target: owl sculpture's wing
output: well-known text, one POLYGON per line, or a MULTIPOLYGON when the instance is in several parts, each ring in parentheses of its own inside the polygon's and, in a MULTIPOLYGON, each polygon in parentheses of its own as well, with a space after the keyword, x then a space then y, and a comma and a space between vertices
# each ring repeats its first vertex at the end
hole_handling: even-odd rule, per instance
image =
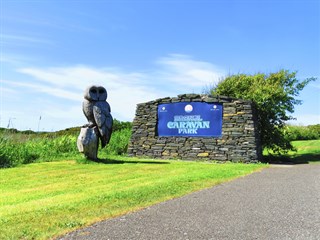
POLYGON ((110 107, 108 103, 103 101, 99 102, 96 102, 94 106, 93 107, 93 111, 94 119, 99 131, 100 135, 101 144, 102 148, 106 146, 109 143, 112 131, 113 120, 112 116, 110 112, 110 107))
POLYGON ((86 99, 84 99, 82 106, 82 108, 83 112, 89 123, 88 125, 91 126, 95 125, 94 122, 95 124, 93 112, 93 108, 94 104, 86 99))

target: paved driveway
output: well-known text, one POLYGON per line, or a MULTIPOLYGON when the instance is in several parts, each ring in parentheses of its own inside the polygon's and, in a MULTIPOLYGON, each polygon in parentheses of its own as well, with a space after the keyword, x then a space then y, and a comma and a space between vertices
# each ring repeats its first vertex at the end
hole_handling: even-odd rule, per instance
POLYGON ((320 239, 320 164, 312 164, 308 165, 281 165, 272 167, 245 177, 204 190, 176 199, 161 203, 137 212, 113 219, 97 223, 87 228, 67 234, 62 239, 153 239, 244 239, 304 239, 320 239))

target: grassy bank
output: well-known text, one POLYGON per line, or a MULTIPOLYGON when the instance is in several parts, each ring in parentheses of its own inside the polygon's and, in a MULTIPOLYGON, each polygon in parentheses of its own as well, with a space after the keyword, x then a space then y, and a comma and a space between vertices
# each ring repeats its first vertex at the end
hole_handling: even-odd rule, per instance
MULTIPOLYGON (((18 165, 46 161, 53 161, 58 159, 75 158, 81 156, 76 145, 78 134, 73 131, 68 135, 66 130, 64 132, 32 134, 19 132, 3 131, 0 134, 0 168, 6 168, 20 166, 18 165)), ((113 134, 110 142, 105 149, 99 149, 99 156, 108 154, 109 155, 118 155, 125 154, 127 150, 129 139, 131 135, 131 130, 127 128, 121 129, 118 128, 113 134)))
POLYGON ((6 169, 0 169, 0 190, 1 194, 0 203, 0 239, 47 239, 80 227, 88 225, 99 220, 109 218, 145 207, 165 200, 170 199, 251 173, 267 166, 256 164, 212 164, 195 162, 142 160, 120 157, 116 157, 112 160, 107 160, 103 163, 88 163, 80 161, 66 161, 35 163, 14 168, 6 169))
POLYGON ((310 163, 320 163, 320 140, 302 140, 300 141, 293 141, 292 144, 296 149, 296 151, 291 151, 287 153, 289 154, 278 156, 268 156, 267 152, 265 150, 264 155, 269 158, 269 162, 272 163, 291 163, 295 164, 310 163))

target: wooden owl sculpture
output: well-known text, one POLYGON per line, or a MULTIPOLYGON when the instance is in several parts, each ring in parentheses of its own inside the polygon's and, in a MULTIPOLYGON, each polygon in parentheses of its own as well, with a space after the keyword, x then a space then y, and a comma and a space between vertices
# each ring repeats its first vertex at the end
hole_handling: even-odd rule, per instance
POLYGON ((112 132, 113 120, 109 103, 106 101, 107 97, 107 92, 105 88, 101 86, 89 86, 85 91, 84 95, 83 108, 83 112, 89 122, 86 126, 90 128, 97 127, 98 131, 98 136, 100 140, 102 149, 105 145, 109 143, 111 136, 112 132))

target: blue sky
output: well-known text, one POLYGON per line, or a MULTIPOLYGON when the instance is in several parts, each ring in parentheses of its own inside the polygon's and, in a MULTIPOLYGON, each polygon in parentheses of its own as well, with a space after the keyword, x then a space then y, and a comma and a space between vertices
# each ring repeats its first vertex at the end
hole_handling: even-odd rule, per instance
POLYGON ((228 74, 244 73, 253 74, 259 72, 267 73, 284 69, 298 71, 297 76, 300 80, 317 76, 318 80, 308 85, 300 95, 303 105, 297 107, 293 116, 297 118, 294 124, 320 124, 320 0, 161 0, 1 0, 1 44, 0 127, 14 127, 22 130, 26 129, 52 131, 85 124, 86 120, 82 112, 83 91, 90 84, 102 84, 107 90, 113 116, 121 121, 133 121, 136 104, 168 96, 173 97, 182 93, 202 93, 204 88, 215 83, 228 74))

